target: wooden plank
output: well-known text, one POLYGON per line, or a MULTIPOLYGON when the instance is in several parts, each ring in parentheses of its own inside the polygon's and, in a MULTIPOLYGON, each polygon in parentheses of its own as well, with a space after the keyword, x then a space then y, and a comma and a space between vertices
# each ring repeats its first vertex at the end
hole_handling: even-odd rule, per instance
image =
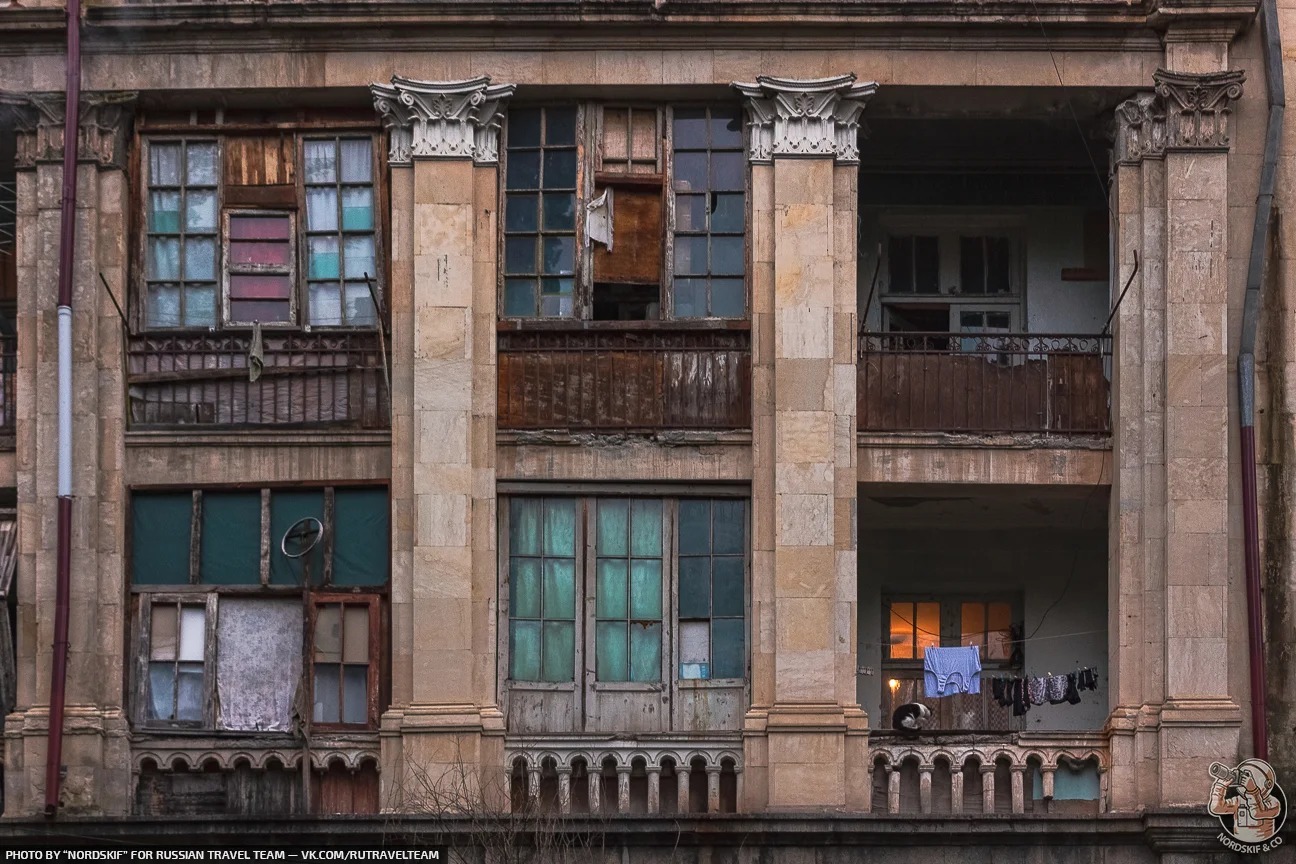
POLYGON ((613 251, 609 252, 602 244, 595 246, 593 255, 594 281, 640 284, 658 284, 661 280, 663 207, 661 187, 644 189, 613 186, 613 251))

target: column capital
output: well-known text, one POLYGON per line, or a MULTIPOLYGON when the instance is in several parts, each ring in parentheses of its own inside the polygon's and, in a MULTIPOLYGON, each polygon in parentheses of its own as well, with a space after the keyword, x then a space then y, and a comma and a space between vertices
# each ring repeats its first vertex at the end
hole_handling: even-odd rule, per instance
POLYGON ((748 155, 751 163, 771 163, 774 157, 832 157, 842 164, 859 164, 857 137, 860 119, 868 100, 878 88, 875 82, 857 83, 855 74, 849 73, 841 76, 817 79, 786 79, 760 75, 754 83, 735 82, 732 86, 746 97, 749 136, 748 155))
POLYGON ((1117 123, 1115 155, 1117 164, 1134 165, 1147 158, 1160 158, 1164 156, 1166 145, 1166 133, 1165 112, 1159 99, 1154 93, 1145 92, 1136 95, 1132 98, 1121 103, 1116 109, 1116 119, 1117 123))
MULTIPOLYGON (((17 133, 15 164, 20 169, 32 169, 40 162, 62 162, 66 99, 63 93, 22 93, 0 92, 0 109, 10 117, 17 133)), ((94 163, 103 167, 124 168, 127 156, 127 142, 137 94, 133 92, 110 93, 86 92, 81 94, 78 152, 78 161, 94 163)))
POLYGON ((515 84, 491 84, 489 76, 450 82, 422 81, 393 76, 390 85, 374 83, 371 87, 375 109, 381 115, 390 135, 389 163, 405 165, 418 158, 469 158, 480 165, 498 162, 498 145, 502 103, 517 89, 515 84))
POLYGON ((1166 122, 1167 150, 1227 151, 1230 145, 1227 125, 1232 103, 1242 96, 1245 74, 1242 70, 1196 74, 1158 70, 1154 73, 1155 93, 1162 101, 1166 122))

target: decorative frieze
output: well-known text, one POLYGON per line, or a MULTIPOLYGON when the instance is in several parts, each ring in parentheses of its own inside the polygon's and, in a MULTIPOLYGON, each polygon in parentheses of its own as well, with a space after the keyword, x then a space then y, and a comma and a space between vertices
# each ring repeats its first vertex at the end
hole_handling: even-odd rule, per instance
POLYGON ((1116 136, 1116 161, 1121 164, 1135 164, 1146 158, 1159 158, 1164 156, 1166 145, 1166 132, 1165 113, 1157 96, 1152 93, 1141 93, 1119 105, 1116 110, 1117 125, 1116 136))
POLYGON ((755 83, 733 83, 734 87, 747 98, 749 141, 749 160, 754 163, 769 163, 775 156, 790 157, 833 156, 839 163, 856 164, 859 159, 857 139, 861 117, 868 100, 877 89, 876 82, 857 83, 854 73, 829 78, 800 80, 760 76, 755 83))
MULTIPOLYGON (((17 133, 15 163, 18 169, 30 169, 42 162, 58 162, 62 161, 65 117, 65 97, 60 93, 2 94, 0 102, 11 118, 17 133)), ((127 147, 136 94, 132 92, 120 93, 82 93, 79 123, 78 160, 106 167, 125 168, 127 147)))
POLYGON ((498 162, 498 144, 502 104, 517 88, 512 84, 491 84, 488 76, 453 82, 421 81, 393 76, 390 85, 371 84, 375 108, 382 117, 390 136, 389 163, 406 165, 416 158, 470 158, 481 165, 498 162))
POLYGON ((1166 122, 1167 148, 1174 150, 1227 150, 1229 146, 1228 121, 1231 110, 1231 103, 1241 97, 1245 75, 1242 71, 1196 74, 1175 73, 1159 70, 1154 73, 1156 95, 1162 100, 1166 122))

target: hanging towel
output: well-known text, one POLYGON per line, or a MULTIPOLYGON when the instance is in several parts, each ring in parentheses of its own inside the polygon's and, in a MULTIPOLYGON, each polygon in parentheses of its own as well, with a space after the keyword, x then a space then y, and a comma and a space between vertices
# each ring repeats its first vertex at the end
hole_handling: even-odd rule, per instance
POLYGON ((249 382, 256 382, 262 374, 264 363, 264 350, 261 329, 259 321, 254 323, 248 355, 249 382))
POLYGON ((1050 676, 1045 679, 1046 685, 1046 697, 1049 703, 1053 705, 1061 704, 1066 701, 1067 693, 1067 681, 1066 676, 1050 676))
POLYGON ((979 678, 981 669, 978 646, 940 648, 930 647, 926 649, 924 659, 924 681, 925 697, 932 698, 955 694, 980 694, 979 678))

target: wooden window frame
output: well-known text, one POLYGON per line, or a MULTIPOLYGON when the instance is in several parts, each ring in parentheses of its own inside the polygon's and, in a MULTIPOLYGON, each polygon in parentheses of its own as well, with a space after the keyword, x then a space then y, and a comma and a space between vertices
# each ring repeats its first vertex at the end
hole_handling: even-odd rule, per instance
MULTIPOLYGON (((382 634, 381 595, 371 592, 346 593, 340 592, 310 594, 308 623, 311 648, 304 660, 308 672, 304 677, 309 693, 308 703, 311 707, 311 729, 321 731, 351 731, 377 728, 379 721, 379 693, 382 674, 382 634), (335 723, 314 721, 314 703, 317 657, 318 651, 314 642, 320 606, 339 605, 343 606, 342 627, 345 628, 345 607, 367 607, 369 616, 368 633, 368 650, 366 700, 366 721, 360 724, 340 722, 335 723)), ((339 668, 339 714, 344 714, 343 700, 345 694, 343 669, 350 664, 340 661, 336 664, 339 668)))
MULTIPOLYGON (((133 655, 135 661, 134 714, 136 724, 144 730, 212 730, 216 729, 215 698, 216 687, 215 672, 218 605, 216 593, 181 593, 157 590, 138 593, 136 609, 137 622, 133 655), (203 702, 203 718, 199 721, 167 720, 150 717, 151 696, 149 667, 151 663, 152 612, 155 605, 200 606, 204 608, 203 702)), ((180 638, 178 622, 177 627, 177 658, 180 638)))
MULTIPOLYGON (((726 325, 750 320, 752 304, 751 218, 752 212, 751 164, 747 156, 748 132, 744 122, 742 143, 744 213, 742 234, 744 251, 743 274, 744 313, 737 317, 691 316, 680 318, 675 315, 673 298, 675 233, 674 150, 673 122, 675 110, 705 108, 734 104, 723 100, 643 102, 631 100, 574 101, 570 102, 511 103, 510 110, 539 108, 570 107, 576 108, 577 176, 573 313, 569 316, 514 316, 505 314, 504 282, 506 197, 508 115, 504 118, 501 137, 497 207, 500 215, 497 249, 497 317, 515 327, 542 322, 593 322, 594 256, 586 235, 584 214, 587 203, 595 197, 595 186, 637 188, 660 185, 662 192, 662 257, 659 282, 660 322, 726 325), (612 172, 602 159, 604 110, 609 109, 654 110, 658 112, 659 174, 643 174, 612 172)), ((641 322, 608 321, 599 323, 627 325, 641 322)))
POLYGON ((245 329, 255 326, 256 322, 231 319, 232 299, 230 295, 231 276, 250 275, 287 276, 289 284, 289 313, 287 322, 259 322, 263 330, 300 330, 297 276, 297 263, 299 254, 297 221, 297 212, 284 209, 260 209, 233 208, 222 210, 220 214, 220 233, 221 257, 226 261, 225 266, 220 268, 220 322, 227 329, 245 329), (230 222, 232 217, 286 217, 289 221, 288 236, 289 262, 286 267, 275 265, 235 265, 230 261, 227 252, 230 240, 230 222))
MULTIPOLYGON (((890 616, 892 603, 907 603, 934 602, 940 605, 939 613, 941 625, 940 647, 954 647, 961 644, 961 609, 963 603, 1009 603, 1012 610, 1012 625, 1019 626, 1023 620, 1024 608, 1024 598, 1020 593, 1006 592, 977 593, 973 592, 923 593, 885 593, 881 599, 881 613, 883 640, 883 656, 881 665, 884 670, 899 669, 923 669, 922 657, 891 659, 886 634, 890 634, 890 616)), ((981 659, 983 670, 1008 671, 1020 668, 1020 664, 1014 666, 1011 657, 1007 660, 992 660, 984 656, 983 650, 981 659)))

